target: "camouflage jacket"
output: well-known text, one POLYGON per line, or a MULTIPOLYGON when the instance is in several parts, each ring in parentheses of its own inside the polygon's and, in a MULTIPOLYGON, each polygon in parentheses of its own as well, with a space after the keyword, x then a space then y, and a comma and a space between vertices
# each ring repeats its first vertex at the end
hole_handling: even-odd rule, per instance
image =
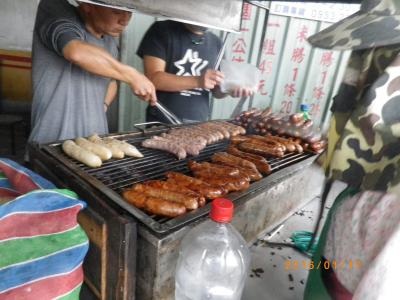
POLYGON ((400 181, 400 69, 400 44, 397 45, 354 51, 351 56, 342 84, 332 106, 332 118, 328 138, 329 143, 324 159, 325 170, 328 177, 346 182, 351 185, 366 190, 394 191, 400 181))

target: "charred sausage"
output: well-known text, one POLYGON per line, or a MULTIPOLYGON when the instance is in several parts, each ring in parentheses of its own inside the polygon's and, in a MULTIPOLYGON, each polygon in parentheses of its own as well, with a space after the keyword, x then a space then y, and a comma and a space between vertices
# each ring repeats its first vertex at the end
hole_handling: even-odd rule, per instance
POLYGON ((286 147, 286 151, 289 152, 295 152, 296 150, 296 148, 295 143, 287 139, 275 136, 268 136, 263 138, 271 140, 278 142, 282 144, 286 147))
POLYGON ((212 156, 212 160, 213 162, 228 166, 234 167, 238 169, 240 174, 242 174, 250 178, 251 181, 256 181, 262 179, 262 176, 258 171, 254 163, 251 162, 235 156, 229 154, 225 152, 219 152, 221 153, 217 153, 212 156))
POLYGON ((247 142, 245 142, 238 145, 239 149, 245 152, 251 153, 263 156, 269 156, 282 157, 284 156, 284 152, 279 148, 275 147, 271 147, 263 143, 247 142))
POLYGON ((224 176, 215 176, 215 174, 214 173, 205 171, 202 172, 198 171, 200 172, 195 172, 196 177, 197 177, 206 181, 209 183, 214 186, 220 186, 222 187, 229 192, 237 191, 241 191, 247 189, 249 186, 249 181, 248 179, 243 177, 243 176, 232 177, 224 176))
POLYGON ((136 184, 133 188, 133 190, 141 193, 147 196, 151 197, 165 200, 182 204, 184 205, 186 209, 193 210, 198 208, 198 199, 194 196, 185 195, 185 194, 156 187, 148 186, 141 184, 136 184))
POLYGON ((256 167, 258 171, 264 174, 270 174, 271 172, 271 168, 269 164, 265 158, 261 156, 249 153, 244 152, 236 148, 237 147, 230 146, 227 151, 230 154, 249 161, 255 164, 256 167))
POLYGON ((144 182, 143 185, 166 190, 170 191, 177 192, 196 198, 200 207, 204 206, 206 203, 205 197, 187 188, 180 185, 174 184, 176 183, 171 182, 156 180, 152 180, 150 181, 144 182))
POLYGON ((198 163, 193 161, 189 161, 188 164, 189 168, 192 172, 201 171, 205 171, 214 172, 216 176, 217 175, 226 176, 232 176, 239 175, 239 170, 236 168, 228 166, 223 166, 215 164, 207 163, 198 163))
POLYGON ((147 196, 142 193, 132 190, 128 190, 123 193, 123 198, 129 203, 140 209, 142 209, 151 214, 167 217, 172 217, 170 218, 176 217, 185 213, 186 209, 184 205, 178 203, 156 198, 147 196))
POLYGON ((202 195, 208 199, 214 199, 225 195, 226 191, 221 187, 213 186, 199 179, 188 176, 180 173, 174 172, 168 172, 166 175, 168 179, 168 182, 173 182, 176 184, 181 185, 202 195))
POLYGON ((219 152, 214 154, 211 158, 213 162, 220 163, 231 166, 236 166, 257 170, 256 165, 250 161, 230 154, 226 152, 219 152))

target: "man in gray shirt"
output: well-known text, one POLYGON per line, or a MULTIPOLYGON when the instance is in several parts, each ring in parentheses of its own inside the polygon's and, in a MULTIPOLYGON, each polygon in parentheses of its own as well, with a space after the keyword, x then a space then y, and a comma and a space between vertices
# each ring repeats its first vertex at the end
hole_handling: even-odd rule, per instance
POLYGON ((117 60, 118 52, 117 44, 114 38, 119 36, 128 24, 131 17, 131 12, 101 6, 87 3, 80 3, 79 7, 74 7, 65 0, 41 0, 37 12, 33 38, 33 68, 32 72, 33 82, 32 129, 29 141, 43 143, 89 135, 94 133, 103 134, 108 133, 106 110, 116 96, 117 88, 116 80, 120 80, 130 85, 132 92, 142 99, 152 104, 156 103, 155 86, 142 74, 130 66, 122 64, 117 60))

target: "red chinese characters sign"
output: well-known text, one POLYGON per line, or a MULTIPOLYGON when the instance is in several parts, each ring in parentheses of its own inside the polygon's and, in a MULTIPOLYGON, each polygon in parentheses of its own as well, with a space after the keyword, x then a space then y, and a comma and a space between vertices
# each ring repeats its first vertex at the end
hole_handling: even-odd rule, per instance
MULTIPOLYGON (((232 49, 232 61, 240 62, 244 62, 247 60, 246 56, 248 52, 247 48, 248 46, 246 40, 243 36, 243 34, 233 42, 232 49)), ((242 26, 241 29, 242 33, 245 33, 249 32, 250 24, 251 21, 253 16, 253 6, 247 3, 243 6, 242 22, 242 26)))
POLYGON ((300 67, 304 62, 306 57, 306 41, 308 37, 309 33, 309 28, 305 25, 301 25, 296 34, 296 42, 295 46, 292 51, 290 59, 292 63, 292 75, 288 82, 284 85, 283 95, 285 99, 281 102, 280 113, 291 113, 293 108, 293 98, 296 94, 298 90, 297 85, 298 76, 300 67))
POLYGON ((312 91, 312 100, 310 114, 315 118, 319 116, 321 112, 321 102, 327 97, 325 90, 329 68, 334 64, 334 58, 333 51, 324 51, 321 56, 319 63, 320 67, 320 76, 318 76, 318 80, 315 85, 312 91))
POLYGON ((245 60, 245 55, 247 52, 247 45, 244 39, 243 38, 239 38, 234 42, 232 51, 233 53, 232 61, 244 62, 245 60))

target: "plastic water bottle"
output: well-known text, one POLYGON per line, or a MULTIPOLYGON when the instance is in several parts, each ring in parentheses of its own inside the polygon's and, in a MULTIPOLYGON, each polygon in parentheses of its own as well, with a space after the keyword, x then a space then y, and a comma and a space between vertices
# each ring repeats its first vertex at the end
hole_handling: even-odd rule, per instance
POLYGON ((175 300, 240 300, 248 270, 250 262, 250 253, 245 241, 233 226, 228 223, 232 220, 233 214, 233 204, 230 200, 224 199, 217 199, 213 201, 210 216, 211 220, 205 222, 194 228, 183 238, 176 271, 175 284, 175 300))
POLYGON ((304 121, 310 120, 311 119, 309 114, 310 108, 308 104, 301 104, 300 107, 300 109, 303 114, 304 121))

